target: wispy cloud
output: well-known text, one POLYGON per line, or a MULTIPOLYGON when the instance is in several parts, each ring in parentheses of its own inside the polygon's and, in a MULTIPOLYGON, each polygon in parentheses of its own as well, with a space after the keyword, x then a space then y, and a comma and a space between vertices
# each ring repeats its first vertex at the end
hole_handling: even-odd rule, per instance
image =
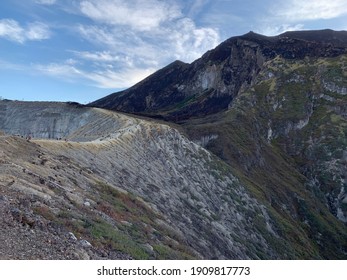
POLYGON ((279 25, 273 24, 266 23, 268 24, 261 25, 256 28, 258 29, 255 29, 255 32, 265 35, 269 36, 273 36, 278 35, 287 31, 295 31, 304 29, 304 25, 302 24, 296 24, 292 25, 288 24, 281 24, 279 25))
POLYGON ((185 18, 180 20, 176 23, 174 28, 167 33, 168 44, 172 44, 170 50, 176 59, 179 59, 190 62, 200 57, 203 53, 212 48, 216 46, 220 41, 219 33, 216 29, 210 28, 198 28, 192 20, 188 18, 185 18))
POLYGON ((188 17, 193 18, 195 18, 204 8, 211 0, 194 0, 189 8, 188 15, 188 17))
POLYGON ((159 26, 162 23, 169 20, 175 19, 181 16, 181 13, 178 6, 173 3, 155 0, 149 0, 145 1, 141 0, 91 0, 87 1, 81 1, 80 6, 81 12, 86 16, 96 21, 108 24, 129 26, 134 29, 142 31, 144 30, 148 31, 159 26))
MULTIPOLYGON (((194 21, 187 17, 183 17, 179 6, 170 1, 147 0, 132 0, 128 1, 120 0, 107 0, 91 1, 82 1, 79 7, 81 14, 94 21, 94 25, 78 25, 76 31, 86 40, 102 51, 72 51, 77 58, 90 62, 95 68, 87 77, 103 87, 109 85, 113 88, 117 85, 130 86, 159 68, 177 59, 190 62, 196 59, 208 50, 214 47, 220 42, 219 32, 216 28, 202 27, 197 27, 194 21)), ((203 1, 195 4, 202 5, 203 1)))
POLYGON ((330 19, 338 17, 347 14, 347 1, 343 0, 328 0, 330 1, 322 0, 304 0, 306 1, 298 0, 292 0, 284 2, 285 4, 282 3, 282 7, 273 10, 276 15, 284 20, 293 22, 322 19, 330 19))
POLYGON ((66 80, 72 82, 82 79, 89 81, 91 85, 101 88, 114 88, 112 89, 121 88, 127 88, 148 76, 153 73, 154 69, 131 69, 131 68, 120 70, 113 70, 112 67, 96 70, 91 71, 87 71, 80 69, 75 65, 73 65, 67 61, 67 62, 61 64, 53 63, 46 65, 32 65, 36 72, 37 71, 41 73, 52 77, 66 80))
POLYGON ((42 23, 38 22, 34 22, 34 23, 27 24, 29 25, 24 29, 25 38, 28 40, 40 40, 49 39, 51 35, 51 33, 48 26, 42 23))
POLYGON ((38 22, 29 23, 26 27, 21 26, 18 22, 12 19, 2 19, 0 22, 0 36, 14 42, 23 43, 30 40, 42 40, 50 38, 51 34, 48 26, 42 23, 38 22))
POLYGON ((24 31, 22 27, 14 20, 10 19, 3 19, 1 20, 0 21, 0 37, 3 37, 10 40, 22 43, 26 40, 25 39, 23 35, 24 31))
MULTIPOLYGON (((79 26, 78 30, 83 37, 90 42, 101 48, 107 47, 107 51, 89 52, 73 52, 76 56, 82 59, 97 63, 99 67, 107 68, 111 64, 114 68, 118 69, 116 74, 107 72, 107 78, 129 75, 135 78, 123 79, 127 81, 120 84, 129 86, 138 81, 136 78, 141 78, 159 68, 177 59, 187 62, 191 62, 199 57, 208 50, 216 46, 220 41, 219 35, 217 30, 210 28, 198 28, 193 21, 187 18, 183 18, 176 21, 171 25, 160 27, 149 33, 139 32, 130 32, 114 26, 109 27, 91 26, 79 26)), ((97 80, 102 82, 103 86, 111 83, 104 83, 99 74, 94 76, 97 80)))
POLYGON ((118 64, 119 66, 118 68, 125 67, 134 67, 134 61, 129 56, 125 55, 112 53, 111 51, 98 51, 94 52, 86 51, 70 51, 79 58, 96 64, 96 65, 101 66, 99 65, 109 68, 111 67, 114 68, 113 64, 118 64))
POLYGON ((153 66, 153 64, 157 65, 157 62, 163 60, 163 50, 160 50, 158 45, 150 39, 143 39, 141 34, 135 33, 122 28, 114 27, 104 27, 93 25, 94 26, 79 25, 77 28, 77 32, 85 39, 97 47, 104 50, 101 52, 90 53, 77 52, 76 54, 85 59, 89 59, 93 61, 109 59, 116 60, 117 57, 118 62, 135 63, 138 65, 149 65, 153 66))
POLYGON ((113 62, 126 61, 126 57, 125 59, 122 57, 118 55, 114 55, 109 51, 99 51, 95 52, 83 51, 71 51, 78 56, 83 59, 99 62, 113 62))
POLYGON ((74 79, 82 77, 84 74, 84 72, 78 69, 73 65, 67 62, 66 62, 62 64, 57 63, 53 63, 46 65, 36 64, 38 65, 32 65, 35 70, 40 72, 43 74, 50 76, 61 78, 63 78, 70 81, 74 81, 74 79))
POLYGON ((28 71, 28 67, 27 66, 14 63, 10 62, 0 59, 0 69, 4 70, 8 70, 23 71, 28 71))
POLYGON ((122 71, 118 71, 108 70, 96 72, 89 73, 84 77, 94 82, 98 87, 103 88, 127 88, 142 80, 154 72, 154 69, 133 69, 129 68, 122 71))
POLYGON ((35 3, 45 5, 52 5, 56 3, 56 0, 36 0, 35 3))
POLYGON ((182 17, 178 6, 172 5, 155 0, 143 1, 138 0, 130 1, 114 0, 116 1, 102 0, 99 2, 83 1, 81 5, 81 12, 85 15, 94 20, 96 24, 91 26, 79 25, 78 30, 83 37, 92 43, 104 46, 106 45, 112 50, 122 53, 135 61, 148 62, 153 66, 153 62, 158 65, 162 65, 175 59, 179 59, 186 62, 190 62, 202 55, 205 52, 220 43, 219 30, 215 28, 203 27, 197 27, 194 21, 187 17, 182 17), (131 13, 125 13, 127 20, 119 20, 123 17, 117 17, 112 11, 109 17, 105 9, 109 11, 127 9, 131 9, 131 13), (86 6, 88 6, 90 11, 86 13, 86 6), (100 26, 100 21, 104 24, 100 26), (123 26, 127 25, 130 29, 123 26))

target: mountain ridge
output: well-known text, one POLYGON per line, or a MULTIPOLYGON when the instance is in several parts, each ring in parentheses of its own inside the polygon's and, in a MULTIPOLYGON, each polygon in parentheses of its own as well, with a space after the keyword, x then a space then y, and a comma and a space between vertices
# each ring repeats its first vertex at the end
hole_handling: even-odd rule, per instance
POLYGON ((161 69, 129 89, 118 93, 114 93, 91 103, 88 105, 98 107, 156 117, 175 122, 195 116, 202 116, 219 112, 227 109, 242 87, 249 86, 266 61, 274 58, 278 55, 286 59, 302 59, 306 57, 335 57, 347 52, 347 31, 340 31, 324 30, 322 31, 309 31, 287 32, 278 36, 268 37, 251 32, 244 35, 229 38, 214 49, 207 52, 200 58, 190 64, 181 63, 176 61, 161 69), (321 36, 326 40, 322 42, 318 40, 321 36), (215 69, 217 64, 220 69, 215 69), (221 76, 215 76, 218 72, 221 76))

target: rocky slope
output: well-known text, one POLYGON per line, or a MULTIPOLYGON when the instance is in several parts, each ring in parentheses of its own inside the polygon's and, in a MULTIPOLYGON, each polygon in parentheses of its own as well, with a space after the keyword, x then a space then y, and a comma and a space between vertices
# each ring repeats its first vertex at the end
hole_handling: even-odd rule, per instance
POLYGON ((347 31, 323 30, 321 31, 290 32, 274 37, 267 37, 253 33, 229 39, 191 64, 176 62, 159 71, 126 91, 113 94, 95 102, 91 105, 165 119, 179 124, 189 138, 210 151, 232 167, 232 173, 238 177, 247 190, 266 206, 270 214, 278 222, 280 235, 287 238, 298 258, 346 258, 347 247, 346 230, 347 205, 346 196, 346 112, 345 108, 347 83, 346 61, 347 57, 347 31))
MULTIPOLYGON (((336 58, 309 59, 302 61, 288 61, 282 58, 278 58, 268 63, 259 74, 258 79, 254 85, 241 92, 228 111, 219 114, 199 119, 185 121, 182 125, 191 138, 199 142, 204 139, 205 147, 217 155, 233 167, 240 175, 249 187, 258 193, 260 201, 267 201, 275 212, 287 221, 294 221, 298 228, 302 229, 316 242, 320 250, 339 250, 334 244, 340 244, 344 249, 346 245, 345 240, 346 226, 341 223, 346 223, 346 190, 345 185, 346 167, 345 163, 346 139, 346 118, 344 114, 345 95, 342 84, 346 83, 345 74, 329 76, 329 72, 342 71, 347 56, 343 55, 336 58), (335 84, 334 90, 326 88, 329 83, 335 84)), ((286 233, 298 239, 301 234, 291 230, 286 233)))
POLYGON ((176 130, 168 126, 134 118, 103 110, 56 103, 35 103, 1 101, 1 112, 5 134, 0 136, 0 200, 1 222, 0 239, 4 245, 0 250, 0 258, 78 259, 123 258, 210 258, 253 258, 297 258, 295 251, 286 249, 289 241, 277 231, 279 227, 277 220, 271 216, 266 207, 255 199, 231 172, 230 167, 202 147, 190 141, 176 130), (34 137, 63 137, 67 140, 39 139, 34 137), (27 140, 20 136, 29 132, 34 138, 27 140), (70 124, 64 120, 71 120, 70 124))

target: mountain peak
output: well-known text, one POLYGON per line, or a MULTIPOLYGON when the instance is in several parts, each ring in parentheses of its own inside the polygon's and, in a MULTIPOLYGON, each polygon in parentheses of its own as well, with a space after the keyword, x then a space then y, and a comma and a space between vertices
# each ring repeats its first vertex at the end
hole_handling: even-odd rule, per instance
POLYGON ((264 35, 251 31, 249 31, 249 32, 243 35, 237 37, 239 37, 243 39, 256 39, 260 40, 258 39, 267 40, 272 40, 270 39, 274 37, 272 37, 264 35))

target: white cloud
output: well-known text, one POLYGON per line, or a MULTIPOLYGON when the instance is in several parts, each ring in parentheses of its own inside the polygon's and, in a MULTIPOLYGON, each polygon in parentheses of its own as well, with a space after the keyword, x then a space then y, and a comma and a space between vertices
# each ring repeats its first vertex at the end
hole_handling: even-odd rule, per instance
MULTIPOLYGON (((187 17, 182 17, 182 12, 176 1, 142 0, 90 0, 81 2, 80 7, 81 12, 88 17, 98 22, 106 24, 102 27, 98 26, 79 26, 79 31, 85 38, 91 42, 97 42, 101 45, 106 45, 113 50, 121 51, 126 56, 132 60, 150 64, 163 66, 163 64, 170 62, 174 59, 179 59, 188 62, 195 60, 205 52, 214 47, 220 42, 219 32, 216 28, 197 27, 194 21, 187 17)), ((193 7, 200 8, 207 4, 208 0, 197 0, 193 3, 193 7)))
POLYGON ((269 36, 273 36, 281 34, 287 31, 295 31, 304 29, 304 25, 302 24, 298 24, 292 25, 286 24, 276 25, 266 24, 265 27, 260 27, 255 30, 255 32, 265 35, 269 36))
POLYGON ((87 71, 79 69, 73 65, 67 62, 61 64, 53 63, 46 65, 34 65, 34 69, 39 72, 46 75, 56 78, 61 78, 68 81, 73 82, 82 79, 88 80, 94 86, 101 88, 126 88, 131 86, 143 79, 149 75, 154 72, 154 69, 141 69, 131 68, 119 70, 106 69, 90 71, 87 71))
POLYGON ((47 25, 46 25, 42 23, 37 22, 33 23, 30 23, 24 31, 26 39, 29 40, 40 40, 49 39, 51 34, 51 33, 47 25))
POLYGON ((282 7, 275 11, 276 16, 285 20, 290 21, 318 20, 319 19, 330 19, 338 17, 347 14, 347 0, 328 0, 330 1, 322 0, 292 0, 290 1, 286 1, 284 5, 282 2, 282 7))
POLYGON ((122 57, 118 55, 114 55, 109 51, 99 51, 95 52, 81 51, 73 51, 73 53, 80 57, 80 58, 97 62, 112 62, 127 61, 127 59, 126 57, 122 57))
POLYGON ((191 19, 185 18, 180 20, 176 23, 175 28, 173 28, 167 32, 169 41, 168 43, 172 45, 171 48, 172 53, 176 59, 190 62, 200 57, 203 53, 212 48, 216 46, 220 41, 219 33, 216 29, 210 28, 197 28, 194 22, 191 19))
POLYGON ((0 22, 0 36, 14 42, 23 43, 29 40, 42 40, 50 38, 51 33, 47 25, 39 22, 30 23, 26 27, 22 27, 18 22, 12 19, 2 19, 0 22))
POLYGON ((94 53, 85 51, 83 52, 75 52, 76 54, 85 59, 96 61, 108 62, 112 62, 119 61, 119 57, 117 56, 112 56, 109 51, 96 52, 94 53))
MULTIPOLYGON (((131 86, 158 69, 177 59, 187 62, 191 62, 199 57, 208 50, 216 46, 220 41, 218 29, 203 27, 197 27, 193 19, 182 17, 180 8, 169 1, 147 0, 132 0, 128 1, 120 0, 105 0, 93 1, 81 1, 80 7, 81 13, 95 21, 95 25, 78 25, 77 30, 82 37, 102 50, 100 51, 72 51, 78 58, 87 61, 89 66, 95 69, 84 76, 88 79, 96 82, 99 86, 115 88, 117 86, 126 87, 131 86)), ((198 1, 197 5, 203 5, 203 2, 198 1)))
POLYGON ((97 72, 88 73, 85 77, 90 80, 97 84, 98 87, 103 88, 127 88, 133 85, 142 80, 154 72, 154 69, 129 69, 131 68, 121 71, 116 71, 108 70, 97 72))
POLYGON ((118 86, 123 88, 131 86, 158 69, 177 59, 190 62, 200 57, 203 53, 217 45, 220 41, 219 34, 215 29, 209 28, 198 28, 192 20, 185 18, 175 21, 173 24, 158 28, 154 31, 148 34, 131 32, 116 27, 80 26, 77 28, 83 37, 97 46, 108 50, 94 52, 78 51, 72 52, 79 58, 88 61, 88 65, 100 71, 93 71, 86 75, 88 79, 94 81, 101 87, 106 87, 115 88, 118 86))
POLYGON ((46 75, 56 77, 61 77, 66 79, 73 80, 76 78, 83 76, 83 71, 82 71, 78 69, 74 66, 68 63, 61 64, 55 63, 50 63, 52 64, 44 65, 33 65, 36 70, 46 75))
POLYGON ((14 20, 10 19, 4 19, 0 20, 0 37, 3 37, 12 41, 14 41, 22 43, 26 40, 25 39, 23 35, 24 31, 22 27, 14 20))
POLYGON ((114 25, 130 26, 133 30, 148 31, 157 27, 162 23, 180 17, 181 13, 177 5, 166 1, 152 0, 145 0, 147 1, 139 0, 91 0, 87 1, 81 1, 80 8, 81 12, 86 16, 98 22, 114 25))
POLYGON ((117 46, 117 44, 122 42, 121 40, 117 41, 117 33, 113 34, 107 29, 102 27, 94 26, 90 26, 78 25, 77 30, 82 36, 83 37, 91 42, 97 43, 104 44, 105 47, 116 46, 117 46))
POLYGON ((56 0, 36 0, 35 3, 45 5, 52 5, 56 3, 56 0))
POLYGON ((77 30, 82 36, 84 38, 95 45, 105 50, 102 56, 102 52, 90 53, 86 54, 75 52, 80 57, 94 61, 106 59, 113 60, 119 59, 119 62, 124 62, 127 64, 131 64, 135 63, 141 65, 147 64, 151 66, 158 65, 158 62, 162 60, 163 51, 158 48, 159 44, 142 39, 141 33, 136 33, 120 28, 113 27, 109 28, 96 26, 85 26, 79 25, 77 30), (114 56, 110 59, 110 55, 114 56))
POLYGON ((310 25, 319 26, 323 29, 328 27, 323 25, 325 20, 338 18, 344 15, 347 15, 347 1, 343 0, 328 0, 330 1, 322 0, 289 0, 285 1, 276 2, 266 16, 260 19, 258 25, 254 28, 256 32, 270 36, 280 34, 287 31, 293 31, 306 29, 310 25), (314 24, 319 22, 319 24, 314 24))
MULTIPOLYGON (((161 26, 150 32, 132 32, 122 28, 116 27, 82 26, 81 24, 78 28, 78 32, 88 41, 95 44, 100 47, 106 47, 121 56, 127 57, 127 59, 139 64, 148 64, 152 67, 156 65, 161 67, 177 58, 186 62, 191 62, 199 57, 208 50, 215 47, 220 41, 219 33, 217 29, 204 27, 198 28, 190 18, 182 18, 165 25, 161 26)), ((104 59, 107 57, 104 52, 104 59)), ((113 61, 117 56, 112 57, 113 61)), ((101 59, 99 52, 98 58, 101 59)))

